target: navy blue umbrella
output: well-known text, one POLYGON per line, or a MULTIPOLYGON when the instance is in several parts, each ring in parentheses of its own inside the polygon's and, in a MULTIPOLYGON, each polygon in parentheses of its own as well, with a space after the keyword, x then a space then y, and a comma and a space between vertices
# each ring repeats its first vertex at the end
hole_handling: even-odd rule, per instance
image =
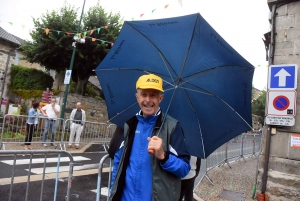
POLYGON ((163 19, 139 21, 126 21, 113 47, 105 58, 95 70, 104 94, 110 121, 122 127, 126 121, 138 112, 139 108, 135 96, 136 91, 135 86, 138 77, 144 74, 152 73, 162 77, 165 97, 161 104, 162 110, 180 121, 184 131, 187 145, 191 155, 206 158, 221 145, 245 131, 250 130, 252 125, 251 110, 252 80, 254 71, 254 67, 229 45, 204 19, 198 12, 197 14, 163 19))

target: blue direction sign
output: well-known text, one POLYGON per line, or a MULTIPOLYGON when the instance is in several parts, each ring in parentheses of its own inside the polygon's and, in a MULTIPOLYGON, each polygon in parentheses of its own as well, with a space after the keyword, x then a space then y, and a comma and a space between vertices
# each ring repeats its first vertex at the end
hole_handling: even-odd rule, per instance
POLYGON ((295 64, 285 64, 283 65, 271 65, 269 68, 269 89, 276 89, 287 90, 296 89, 297 87, 297 74, 298 66, 295 64))

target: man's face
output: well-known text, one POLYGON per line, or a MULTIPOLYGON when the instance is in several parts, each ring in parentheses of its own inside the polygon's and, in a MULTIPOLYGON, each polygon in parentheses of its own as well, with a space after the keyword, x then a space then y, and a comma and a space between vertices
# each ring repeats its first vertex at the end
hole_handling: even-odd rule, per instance
POLYGON ((56 99, 51 99, 51 105, 55 105, 56 101, 56 99))
POLYGON ((24 99, 21 99, 21 104, 24 104, 25 103, 24 99))
POLYGON ((164 96, 160 91, 153 89, 138 89, 136 95, 137 100, 140 107, 143 113, 143 116, 146 117, 152 115, 154 115, 158 110, 160 102, 162 101, 164 96))
POLYGON ((81 103, 77 103, 77 104, 76 106, 79 111, 81 108, 81 103))

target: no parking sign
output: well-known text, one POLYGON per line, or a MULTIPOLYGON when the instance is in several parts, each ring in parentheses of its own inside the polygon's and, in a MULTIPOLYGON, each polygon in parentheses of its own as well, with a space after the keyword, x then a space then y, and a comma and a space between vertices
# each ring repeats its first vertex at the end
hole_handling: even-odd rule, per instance
POLYGON ((270 116, 290 116, 294 117, 296 114, 296 91, 293 90, 287 91, 270 90, 268 93, 268 98, 267 115, 270 116))

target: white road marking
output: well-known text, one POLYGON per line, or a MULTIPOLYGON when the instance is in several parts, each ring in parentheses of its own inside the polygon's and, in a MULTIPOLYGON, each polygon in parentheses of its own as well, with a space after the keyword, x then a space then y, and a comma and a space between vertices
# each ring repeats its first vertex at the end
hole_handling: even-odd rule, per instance
MULTIPOLYGON (((31 159, 17 159, 16 161, 16 165, 18 165, 29 164, 30 160, 31 159)), ((73 157, 74 161, 81 161, 92 160, 90 159, 85 157, 79 156, 75 156, 73 157)), ((34 158, 36 159, 32 159, 32 164, 43 163, 44 163, 44 158, 34 158)), ((58 162, 58 158, 57 157, 55 158, 48 158, 46 159, 46 163, 56 163, 58 162)), ((13 165, 14 161, 15 160, 2 160, 1 162, 5 163, 9 165, 13 165)), ((60 160, 60 162, 69 162, 69 157, 61 157, 60 160)))
MULTIPOLYGON (((103 187, 102 189, 101 187, 101 195, 108 196, 108 188, 107 187, 103 187)), ((97 189, 93 190, 91 190, 92 192, 97 193, 97 189)))
MULTIPOLYGON (((76 170, 82 170, 98 168, 99 164, 98 163, 96 164, 91 164, 80 166, 74 166, 73 170, 75 171, 76 170)), ((46 167, 45 172, 46 174, 51 173, 56 173, 57 171, 57 167, 46 167)), ((32 168, 31 171, 32 173, 39 174, 43 174, 43 168, 32 168)), ((59 168, 59 172, 68 172, 69 170, 69 166, 60 166, 59 168)), ((29 169, 24 169, 27 171, 29 171, 29 169)))

